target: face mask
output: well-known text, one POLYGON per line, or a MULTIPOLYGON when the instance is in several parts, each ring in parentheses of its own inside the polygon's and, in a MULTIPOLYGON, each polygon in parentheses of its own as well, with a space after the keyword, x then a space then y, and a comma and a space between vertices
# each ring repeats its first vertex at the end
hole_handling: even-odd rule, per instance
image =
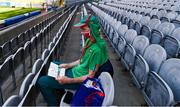
POLYGON ((81 34, 86 38, 84 39, 90 38, 90 31, 86 32, 81 32, 81 34))

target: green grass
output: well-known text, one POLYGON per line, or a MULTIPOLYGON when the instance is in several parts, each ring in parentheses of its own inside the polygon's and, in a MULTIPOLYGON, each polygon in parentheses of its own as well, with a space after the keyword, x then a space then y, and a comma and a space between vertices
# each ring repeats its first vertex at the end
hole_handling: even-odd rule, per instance
MULTIPOLYGON (((5 6, 4 9, 5 7, 7 9, 7 10, 7 11, 2 12, 0 11, 0 16, 0 20, 6 19, 11 17, 23 14, 37 10, 41 10, 38 8, 25 8, 21 9, 19 8, 15 8, 15 10, 9 10, 7 8, 5 6)), ((0 10, 1 10, 3 7, 1 7, 0 6, 0 10)))

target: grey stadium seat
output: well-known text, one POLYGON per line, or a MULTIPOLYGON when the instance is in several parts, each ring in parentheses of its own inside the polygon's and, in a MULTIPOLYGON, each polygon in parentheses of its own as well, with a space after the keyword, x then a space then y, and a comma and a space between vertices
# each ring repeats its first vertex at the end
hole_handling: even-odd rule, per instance
POLYGON ((120 36, 124 36, 125 32, 128 30, 128 26, 123 24, 123 25, 120 26, 118 30, 118 32, 120 36))
POLYGON ((178 57, 180 50, 179 52, 180 46, 180 41, 175 38, 170 36, 166 36, 166 38, 165 36, 161 42, 161 46, 164 46, 162 47, 166 50, 167 54, 168 59, 169 58, 178 57))
POLYGON ((125 39, 127 43, 132 44, 133 41, 137 35, 137 32, 135 30, 131 29, 130 29, 128 30, 127 30, 124 36, 125 39))
POLYGON ((145 99, 149 106, 172 106, 174 102, 174 98, 172 97, 174 97, 172 91, 165 81, 155 72, 150 72, 148 77, 147 84, 146 83, 144 90, 143 88, 143 93, 145 97, 145 99))
POLYGON ((166 60, 167 56, 165 49, 159 45, 155 44, 151 44, 151 45, 147 47, 145 51, 143 56, 144 58, 147 62, 149 66, 150 70, 151 71, 158 72, 160 66, 163 61, 166 60))
POLYGON ((151 19, 148 24, 148 26, 152 29, 157 29, 158 27, 161 23, 162 22, 158 19, 151 19))
POLYGON ((155 44, 159 44, 164 37, 164 35, 161 31, 154 29, 151 31, 151 34, 150 43, 155 44))
POLYGON ((7 107, 10 106, 8 107, 13 106, 18 106, 19 102, 20 104, 21 98, 17 95, 13 95, 9 97, 2 106, 3 107, 7 107))
POLYGON ((165 36, 168 35, 170 35, 173 30, 175 29, 175 25, 173 23, 165 22, 163 23, 161 23, 158 27, 157 29, 162 32, 165 36))
POLYGON ((138 88, 143 88, 147 81, 147 79, 149 71, 149 67, 147 63, 144 58, 140 55, 136 55, 134 65, 134 69, 130 71, 130 73, 135 83, 138 88))
POLYGON ((162 65, 160 69, 159 74, 163 79, 168 84, 172 90, 174 94, 174 98, 176 102, 180 101, 180 90, 179 92, 180 88, 180 79, 179 81, 180 71, 179 73, 180 69, 180 65, 179 67, 180 63, 180 59, 172 58, 167 60, 162 64, 162 65))
POLYGON ((150 17, 148 16, 143 16, 140 21, 141 24, 143 25, 147 25, 150 20, 150 17))
POLYGON ((146 36, 149 40, 151 37, 151 30, 148 26, 144 25, 143 25, 141 29, 140 34, 146 36))
POLYGON ((44 61, 50 53, 51 52, 47 49, 46 48, 42 54, 41 60, 42 59, 44 61))
POLYGON ((133 69, 134 65, 134 61, 136 53, 135 49, 130 45, 126 45, 125 51, 124 54, 122 61, 122 63, 125 67, 128 71, 129 70, 133 69))
POLYGON ((169 35, 175 38, 180 41, 180 28, 176 28, 172 33, 173 34, 169 35))
POLYGON ((32 70, 33 75, 34 74, 37 74, 37 71, 38 73, 41 68, 43 63, 43 60, 39 59, 37 59, 34 64, 32 70))
POLYGON ((22 99, 26 94, 29 88, 29 87, 32 82, 33 78, 34 78, 35 74, 31 73, 29 73, 25 78, 22 84, 21 85, 19 93, 19 97, 22 99))
POLYGON ((149 46, 149 42, 148 38, 143 35, 138 35, 140 36, 137 36, 134 40, 132 45, 136 51, 137 55, 138 54, 144 55, 143 54, 147 46, 149 46))
POLYGON ((123 57, 125 50, 126 42, 124 38, 123 37, 119 37, 118 40, 118 50, 120 57, 123 57))
POLYGON ((15 53, 18 48, 19 48, 18 45, 18 37, 14 37, 16 38, 11 39, 11 49, 12 53, 15 53))

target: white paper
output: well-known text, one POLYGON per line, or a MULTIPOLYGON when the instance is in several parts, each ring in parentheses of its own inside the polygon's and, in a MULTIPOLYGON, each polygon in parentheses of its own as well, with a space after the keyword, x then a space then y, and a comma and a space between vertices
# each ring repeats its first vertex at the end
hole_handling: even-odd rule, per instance
POLYGON ((60 68, 59 65, 55 64, 56 63, 51 62, 48 70, 48 76, 50 76, 55 78, 59 75, 60 76, 64 76, 65 74, 65 68, 60 68))

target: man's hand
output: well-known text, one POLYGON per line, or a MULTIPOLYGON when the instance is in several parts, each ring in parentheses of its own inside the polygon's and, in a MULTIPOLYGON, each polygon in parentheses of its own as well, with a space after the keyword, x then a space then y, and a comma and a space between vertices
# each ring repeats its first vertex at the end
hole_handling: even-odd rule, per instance
POLYGON ((56 80, 61 84, 65 84, 70 83, 71 80, 69 80, 71 79, 65 76, 59 76, 55 78, 57 79, 56 80))
POLYGON ((69 68, 68 64, 61 64, 59 65, 61 69, 62 68, 68 69, 69 68))

